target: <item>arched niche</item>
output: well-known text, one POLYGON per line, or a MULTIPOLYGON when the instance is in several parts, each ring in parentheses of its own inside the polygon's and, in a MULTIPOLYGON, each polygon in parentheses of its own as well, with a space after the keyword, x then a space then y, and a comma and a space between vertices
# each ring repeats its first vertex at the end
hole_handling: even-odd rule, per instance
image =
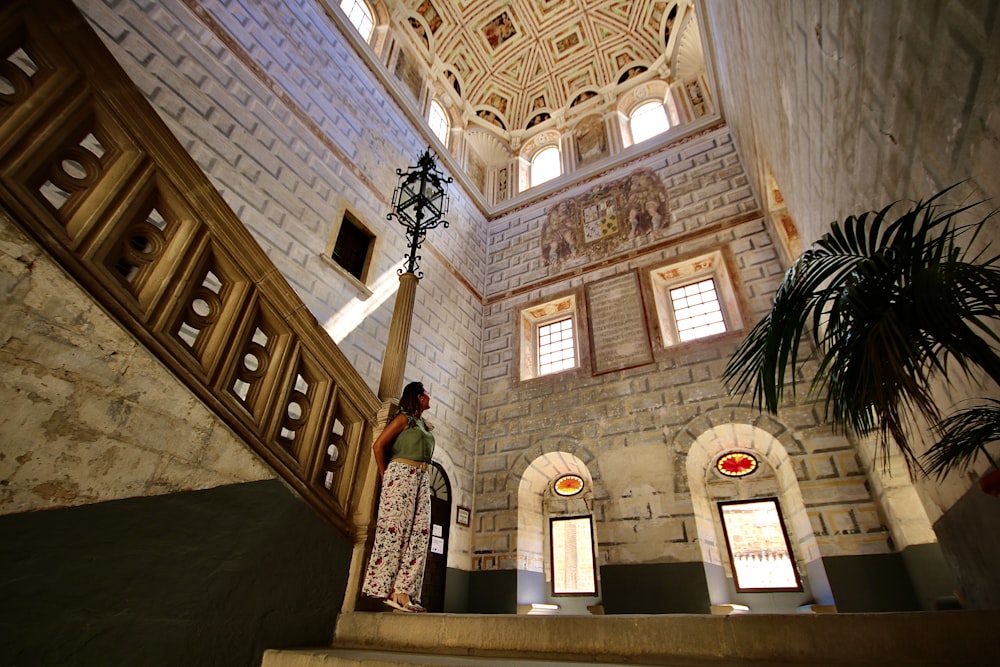
POLYGON ((684 468, 694 513, 695 524, 712 605, 723 605, 750 598, 756 600, 769 611, 792 611, 804 603, 834 604, 819 547, 786 444, 794 447, 791 433, 783 427, 768 429, 755 422, 759 416, 749 411, 720 409, 716 415, 703 416, 700 421, 706 427, 687 431, 693 439, 687 449, 684 468), (803 592, 796 596, 773 593, 760 593, 736 595, 717 506, 719 492, 710 490, 710 475, 714 474, 714 462, 723 454, 730 451, 752 452, 766 467, 765 472, 770 476, 769 489, 756 488, 753 495, 772 495, 778 498, 797 567, 803 579, 803 592))
MULTIPOLYGON (((576 514, 593 513, 594 483, 590 469, 584 460, 569 451, 558 450, 537 455, 529 461, 520 476, 517 505, 517 605, 524 612, 533 603, 552 602, 550 574, 547 570, 547 528, 551 507, 546 509, 546 503, 552 504, 551 484, 555 479, 570 474, 580 477, 584 483, 583 491, 568 502, 574 507, 562 507, 555 513, 564 514, 570 509, 576 514)), ((587 613, 586 606, 598 600, 590 597, 560 598, 555 600, 561 607, 561 613, 587 613)), ((597 541, 595 524, 595 555, 597 541)))

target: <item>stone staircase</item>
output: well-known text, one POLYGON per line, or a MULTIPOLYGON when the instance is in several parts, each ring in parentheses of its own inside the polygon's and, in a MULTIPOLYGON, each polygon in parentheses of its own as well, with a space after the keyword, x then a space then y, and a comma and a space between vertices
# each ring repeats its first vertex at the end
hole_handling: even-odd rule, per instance
POLYGON ((598 667, 610 665, 694 667, 766 666, 771 667, 905 667, 1000 666, 1000 610, 853 614, 793 614, 564 616, 417 614, 349 612, 339 616, 332 648, 267 650, 261 667, 391 666, 406 665, 488 667, 598 667))

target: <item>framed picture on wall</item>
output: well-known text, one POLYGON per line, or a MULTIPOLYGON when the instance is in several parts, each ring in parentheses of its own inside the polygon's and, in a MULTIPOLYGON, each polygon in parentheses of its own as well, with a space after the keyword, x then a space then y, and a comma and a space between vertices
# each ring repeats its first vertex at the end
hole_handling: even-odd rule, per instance
POLYGON ((456 520, 457 524, 464 526, 469 526, 470 524, 471 511, 469 508, 462 506, 457 506, 456 515, 456 520))

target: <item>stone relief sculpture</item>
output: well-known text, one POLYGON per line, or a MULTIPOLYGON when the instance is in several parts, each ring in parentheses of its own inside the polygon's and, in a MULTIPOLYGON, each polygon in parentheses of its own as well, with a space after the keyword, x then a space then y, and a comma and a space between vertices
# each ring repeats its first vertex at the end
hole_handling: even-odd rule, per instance
POLYGON ((486 164, 477 154, 470 150, 468 154, 466 169, 467 173, 481 193, 485 194, 486 182, 486 164))
POLYGON ((666 191, 661 181, 651 169, 642 169, 624 178, 600 186, 582 195, 561 200, 547 210, 545 220, 542 226, 540 243, 543 263, 557 266, 576 258, 598 259, 611 254, 630 239, 650 235, 667 227, 669 220, 666 191))
POLYGON ((404 50, 398 56, 395 68, 395 74, 398 80, 404 84, 411 93, 415 99, 420 99, 420 94, 422 83, 421 72, 416 64, 418 61, 409 53, 404 50))
POLYGON ((543 260, 546 264, 560 263, 576 255, 578 247, 578 227, 577 216, 572 200, 563 200, 547 213, 547 217, 542 229, 541 245, 543 260))
POLYGON ((628 222, 632 235, 648 234, 655 230, 663 227, 666 213, 666 195, 662 184, 652 171, 646 170, 631 175, 628 193, 628 222))
POLYGON ((578 123, 573 131, 573 136, 576 142, 576 150, 580 167, 606 156, 608 152, 608 140, 600 116, 589 116, 578 123))
POLYGON ((695 118, 705 116, 708 110, 701 89, 700 81, 696 79, 686 83, 686 87, 690 100, 695 118))
POLYGON ((498 170, 497 175, 497 180, 496 201, 502 201, 507 199, 507 191, 508 187, 507 170, 505 167, 498 170))

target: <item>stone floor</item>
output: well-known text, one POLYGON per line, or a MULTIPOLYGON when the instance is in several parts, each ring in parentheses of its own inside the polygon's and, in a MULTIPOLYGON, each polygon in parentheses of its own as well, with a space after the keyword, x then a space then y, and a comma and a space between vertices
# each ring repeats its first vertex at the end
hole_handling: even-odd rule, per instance
POLYGON ((786 614, 594 616, 548 616, 428 614, 346 613, 339 617, 332 648, 266 651, 261 667, 421 665, 484 667, 566 667, 619 665, 673 667, 954 667, 998 667, 996 634, 1000 627, 1000 610, 862 614, 786 614))

